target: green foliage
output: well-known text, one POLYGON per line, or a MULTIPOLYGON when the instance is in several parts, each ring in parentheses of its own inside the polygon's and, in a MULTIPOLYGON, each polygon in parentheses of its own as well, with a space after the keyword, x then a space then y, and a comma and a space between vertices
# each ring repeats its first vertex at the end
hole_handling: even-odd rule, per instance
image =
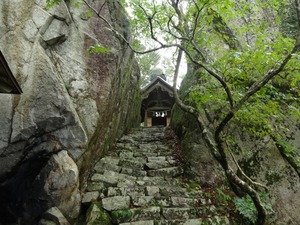
POLYGON ((283 178, 284 174, 284 173, 279 171, 273 170, 268 170, 265 177, 267 182, 267 185, 272 185, 277 182, 281 180, 283 178))
POLYGON ((297 29, 298 23, 297 14, 295 6, 295 1, 284 1, 282 4, 281 10, 279 11, 279 15, 281 19, 280 29, 284 36, 294 38, 296 38, 297 33, 297 29))
POLYGON ((46 4, 47 8, 50 8, 54 6, 55 5, 59 4, 61 1, 62 0, 46 0, 46 4))
MULTIPOLYGON (((57 5, 63 1, 61 0, 46 0, 46 6, 48 9, 53 7, 53 6, 57 5)), ((79 0, 71 0, 72 3, 74 3, 74 7, 77 8, 79 8, 81 6, 82 2, 79 0)))
POLYGON ((221 204, 228 205, 228 203, 232 200, 231 196, 225 193, 221 188, 217 188, 216 191, 216 198, 221 204))
MULTIPOLYGON (((222 77, 232 91, 233 97, 236 102, 242 98, 252 84, 273 69, 286 55, 292 48, 295 40, 284 36, 280 33, 274 30, 270 39, 270 27, 274 21, 266 19, 263 24, 261 19, 256 19, 262 12, 266 11, 280 23, 280 18, 276 10, 284 3, 279 1, 268 1, 268 5, 259 1, 237 4, 233 1, 218 1, 214 6, 215 12, 222 17, 222 22, 217 26, 226 26, 228 30, 234 28, 234 33, 238 34, 243 45, 241 49, 221 48, 219 47, 222 42, 222 37, 216 35, 208 29, 201 30, 201 34, 198 39, 200 45, 207 46, 214 55, 207 55, 213 63, 212 66, 222 77), (241 25, 233 21, 244 17, 245 24, 241 25), (245 43, 242 42, 249 39, 243 37, 251 35, 252 39, 245 43), (250 13, 253 19, 247 22, 250 13), (226 24, 221 23, 229 23, 231 27, 226 24)), ((285 75, 290 77, 287 79, 283 78, 285 86, 290 86, 289 90, 284 90, 278 81, 275 86, 270 84, 256 95, 236 114, 235 121, 243 126, 243 129, 251 132, 257 135, 262 136, 274 131, 274 127, 270 127, 270 121, 281 122, 286 115, 286 111, 281 107, 288 102, 288 107, 293 109, 289 113, 294 113, 299 114, 299 107, 297 103, 297 98, 299 79, 299 70, 294 68, 299 66, 299 58, 296 54, 285 70, 285 75), (294 74, 289 75, 291 70, 294 74)), ((221 120, 229 108, 226 94, 222 86, 203 71, 199 71, 199 85, 191 88, 190 99, 200 108, 204 107, 218 114, 215 118, 221 120)), ((213 24, 216 14, 205 14, 205 10, 202 11, 207 21, 202 21, 203 26, 209 26, 213 24)), ((193 14, 193 8, 189 8, 189 13, 193 14)), ((208 4, 207 12, 211 11, 208 4)))
POLYGON ((85 19, 86 20, 87 20, 93 16, 93 13, 92 12, 88 10, 89 11, 83 12, 80 14, 81 18, 85 19))
POLYGON ((161 58, 159 54, 157 52, 154 52, 147 54, 137 57, 137 61, 138 61, 142 77, 141 81, 141 85, 143 86, 150 82, 150 71, 151 71, 156 68, 161 58))
POLYGON ((113 220, 114 221, 118 221, 127 220, 129 219, 134 215, 132 211, 129 210, 131 209, 125 209, 123 210, 112 211, 111 213, 111 216, 113 220))
MULTIPOLYGON (((256 220, 257 216, 257 212, 254 204, 249 195, 246 196, 241 198, 238 198, 234 199, 234 202, 237 209, 241 215, 242 215, 252 223, 254 224, 256 220)), ((260 192, 260 197, 263 202, 263 205, 267 212, 269 214, 273 213, 273 210, 271 204, 267 203, 269 198, 267 193, 263 192, 261 194, 260 192)))
POLYGON ((185 187, 188 192, 191 192, 195 190, 200 190, 201 188, 199 184, 195 182, 191 181, 192 182, 187 183, 184 185, 185 187))
POLYGON ((240 198, 236 198, 234 201, 236 207, 240 213, 241 214, 247 219, 253 223, 255 223, 256 219, 256 216, 257 212, 255 207, 254 204, 249 196, 245 196, 247 197, 240 198))
POLYGON ((101 45, 102 44, 96 44, 91 46, 90 46, 87 51, 88 51, 89 54, 99 53, 101 54, 105 53, 109 53, 110 51, 110 49, 101 45))
POLYGON ((287 157, 291 157, 294 156, 295 152, 296 154, 297 149, 292 145, 286 141, 282 139, 280 139, 276 141, 276 144, 280 147, 282 148, 283 152, 287 157))
POLYGON ((299 167, 300 169, 300 157, 298 156, 294 158, 294 161, 298 169, 299 167))

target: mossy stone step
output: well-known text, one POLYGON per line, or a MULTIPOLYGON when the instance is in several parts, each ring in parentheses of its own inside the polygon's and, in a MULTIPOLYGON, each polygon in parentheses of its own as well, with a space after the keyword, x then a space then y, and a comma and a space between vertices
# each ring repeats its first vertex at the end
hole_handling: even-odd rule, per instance
POLYGON ((119 210, 113 211, 110 213, 112 220, 114 224, 118 224, 128 222, 133 222, 143 220, 159 220, 161 216, 161 211, 160 207, 154 206, 150 207, 144 208, 138 208, 119 210))
POLYGON ((109 187, 107 193, 107 197, 120 196, 129 196, 133 197, 140 196, 145 196, 145 187, 109 187))
POLYGON ((122 223, 119 225, 155 225, 153 220, 148 220, 146 221, 139 221, 126 223, 122 223))
POLYGON ((147 171, 148 176, 154 177, 152 176, 169 177, 176 177, 182 174, 183 174, 183 168, 179 167, 170 167, 168 168, 159 169, 155 170, 151 170, 147 171))
POLYGON ((165 219, 170 220, 183 220, 199 218, 202 214, 202 212, 201 208, 163 208, 162 210, 162 214, 165 219))

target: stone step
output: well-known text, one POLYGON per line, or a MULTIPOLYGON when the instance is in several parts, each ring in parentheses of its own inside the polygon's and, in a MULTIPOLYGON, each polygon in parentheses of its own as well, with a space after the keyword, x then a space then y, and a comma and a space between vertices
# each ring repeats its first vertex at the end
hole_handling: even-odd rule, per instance
POLYGON ((139 221, 126 223, 122 223, 119 225, 155 225, 153 220, 148 220, 146 221, 139 221))
POLYGON ((148 175, 147 174, 147 172, 146 171, 141 169, 139 170, 130 168, 122 167, 120 173, 121 173, 134 176, 139 177, 148 175))
POLYGON ((102 182, 88 182, 87 185, 87 191, 91 192, 92 191, 96 191, 103 192, 104 189, 106 189, 105 184, 102 182))
POLYGON ((135 182, 137 178, 133 176, 125 174, 119 173, 118 173, 114 171, 105 170, 103 174, 100 174, 96 173, 91 177, 91 181, 94 182, 103 182, 107 187, 111 186, 115 187, 117 186, 119 182, 129 182, 133 183, 135 182))
POLYGON ((151 170, 147 171, 148 176, 154 177, 153 176, 170 177, 176 177, 183 174, 183 168, 179 167, 171 167, 167 168, 164 168, 155 170, 151 170))
POLYGON ((188 208, 163 208, 162 211, 162 216, 167 220, 183 220, 199 218, 202 214, 202 212, 201 208, 192 208, 186 207, 188 208))
POLYGON ((109 187, 107 192, 107 196, 109 197, 116 196, 128 196, 132 197, 141 196, 145 196, 145 188, 143 187, 109 187))
POLYGON ((91 202, 98 201, 103 208, 102 210, 109 213, 112 220, 112 224, 131 225, 198 225, 202 224, 221 225, 228 225, 230 224, 226 216, 217 217, 217 209, 204 198, 200 187, 196 188, 191 188, 182 180, 183 168, 179 166, 170 149, 163 142, 163 128, 147 128, 136 130, 132 133, 122 137, 118 142, 115 149, 97 162, 94 168, 94 172, 87 186, 87 191, 82 197, 82 204, 87 205, 91 202))
POLYGON ((164 207, 187 207, 191 208, 199 206, 199 200, 194 198, 180 197, 171 197, 173 196, 168 197, 160 196, 162 197, 150 196, 134 196, 136 197, 132 197, 132 204, 136 207, 143 207, 147 205, 154 205, 164 207))
POLYGON ((155 176, 153 177, 144 176, 142 177, 137 177, 135 184, 139 186, 178 186, 181 184, 180 180, 176 178, 160 177, 155 176))
POLYGON ((103 198, 102 201, 102 206, 105 210, 110 211, 117 210, 128 209, 130 206, 130 200, 131 200, 129 196, 112 196, 114 197, 103 198))
POLYGON ((145 166, 147 170, 154 170, 166 168, 175 166, 176 164, 176 162, 171 162, 171 163, 167 161, 153 161, 146 163, 145 166))
POLYGON ((154 221, 155 225, 203 225, 203 221, 200 219, 189 219, 187 220, 164 220, 154 221))
POLYGON ((104 170, 109 170, 114 171, 119 173, 120 172, 122 168, 119 166, 112 163, 105 163, 101 161, 97 163, 94 168, 94 172, 97 173, 103 173, 106 171, 104 170))
POLYGON ((139 159, 124 159, 120 160, 119 165, 119 166, 129 168, 135 169, 139 170, 144 169, 144 164, 145 166, 146 160, 141 158, 139 159))
POLYGON ((114 224, 119 224, 129 222, 133 222, 143 220, 159 220, 161 217, 161 211, 160 207, 155 206, 151 206, 151 207, 144 208, 140 208, 128 209, 112 211, 110 215, 114 224))
POLYGON ((99 197, 99 191, 90 191, 92 192, 87 192, 82 195, 82 199, 81 200, 82 204, 89 204, 89 203, 97 201, 97 200, 99 197))
POLYGON ((174 186, 176 187, 168 186, 161 186, 159 187, 160 191, 160 195, 162 196, 171 197, 171 196, 178 197, 188 197, 188 193, 186 189, 182 187, 178 187, 174 186))
POLYGON ((133 159, 134 157, 133 151, 120 151, 119 154, 119 158, 122 159, 133 159))

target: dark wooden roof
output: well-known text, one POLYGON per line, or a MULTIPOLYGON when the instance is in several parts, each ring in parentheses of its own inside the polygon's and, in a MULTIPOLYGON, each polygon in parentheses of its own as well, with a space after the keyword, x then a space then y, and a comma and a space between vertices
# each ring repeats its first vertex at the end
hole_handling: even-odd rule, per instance
POLYGON ((164 91, 168 92, 170 96, 173 96, 173 87, 163 79, 161 77, 157 76, 155 79, 143 88, 142 89, 141 94, 142 92, 142 98, 147 98, 149 94, 150 93, 154 90, 158 88, 159 87, 164 91))
POLYGON ((171 85, 166 82, 165 80, 158 76, 155 79, 142 89, 141 94, 142 92, 142 111, 150 109, 157 110, 161 109, 162 110, 171 109, 174 103, 173 89, 171 85))
POLYGON ((16 80, 11 71, 1 51, 0 52, 0 93, 17 94, 21 94, 22 92, 22 91, 16 80))

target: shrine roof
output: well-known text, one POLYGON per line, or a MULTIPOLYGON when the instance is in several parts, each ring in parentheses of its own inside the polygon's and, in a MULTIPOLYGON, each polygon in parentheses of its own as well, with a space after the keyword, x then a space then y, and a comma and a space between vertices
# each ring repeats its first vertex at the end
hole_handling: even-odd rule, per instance
POLYGON ((154 90, 159 87, 164 91, 167 91, 172 97, 173 95, 173 87, 166 81, 162 78, 158 76, 156 78, 144 87, 142 88, 141 92, 143 97, 149 96, 147 95, 154 90))

